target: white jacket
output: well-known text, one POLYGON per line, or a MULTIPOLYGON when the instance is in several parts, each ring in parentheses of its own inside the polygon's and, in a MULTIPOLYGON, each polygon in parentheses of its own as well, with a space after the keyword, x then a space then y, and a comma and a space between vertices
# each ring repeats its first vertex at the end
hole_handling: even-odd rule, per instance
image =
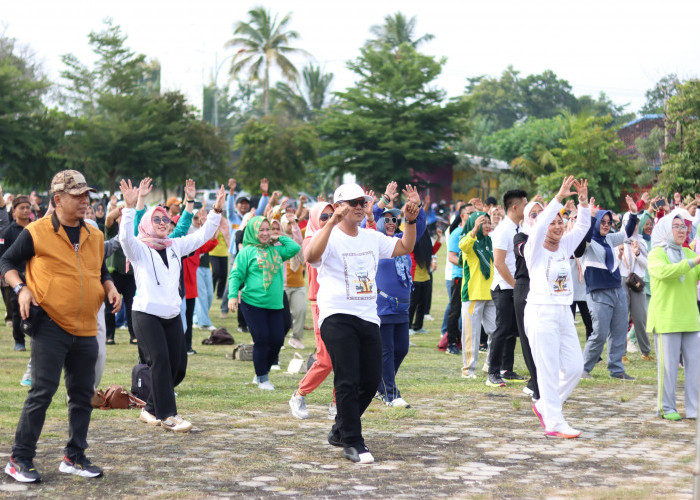
POLYGON ((180 314, 181 298, 179 293, 180 275, 182 265, 181 258, 199 248, 217 232, 221 215, 213 211, 208 213, 206 223, 195 232, 180 238, 173 238, 171 246, 166 249, 168 267, 167 268, 158 252, 139 240, 134 234, 134 223, 135 209, 123 208, 119 233, 119 240, 125 255, 134 269, 134 274, 137 290, 133 302, 132 310, 143 312, 166 319, 172 318, 180 314))

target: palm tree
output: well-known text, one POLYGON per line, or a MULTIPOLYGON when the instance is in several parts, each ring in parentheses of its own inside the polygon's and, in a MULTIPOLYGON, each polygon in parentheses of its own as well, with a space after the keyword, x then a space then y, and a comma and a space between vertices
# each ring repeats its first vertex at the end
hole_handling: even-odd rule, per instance
POLYGON ((307 121, 312 121, 320 110, 334 102, 329 96, 329 88, 334 76, 333 73, 324 73, 320 66, 308 65, 301 71, 301 81, 293 85, 283 82, 278 82, 273 90, 273 102, 277 100, 276 108, 281 110, 294 117, 307 121))
POLYGON ((375 25, 370 28, 370 32, 378 38, 368 41, 369 45, 376 46, 389 45, 390 47, 397 48, 403 43, 407 43, 416 48, 426 42, 431 41, 435 36, 431 34, 426 34, 414 40, 414 33, 417 22, 415 15, 408 20, 402 12, 398 12, 394 14, 385 16, 383 25, 375 25))
POLYGON ((230 73, 232 77, 236 77, 244 68, 248 68, 249 80, 262 83, 263 93, 263 110, 265 115, 269 115, 269 76, 270 68, 273 63, 278 67, 285 78, 291 81, 296 79, 298 72, 293 63, 288 59, 287 55, 298 54, 309 55, 306 51, 288 46, 289 43, 299 38, 298 31, 286 30, 291 20, 291 13, 286 14, 279 22, 277 14, 273 15, 262 7, 256 7, 248 12, 249 22, 238 21, 235 26, 233 38, 226 42, 225 47, 239 48, 231 63, 230 73))

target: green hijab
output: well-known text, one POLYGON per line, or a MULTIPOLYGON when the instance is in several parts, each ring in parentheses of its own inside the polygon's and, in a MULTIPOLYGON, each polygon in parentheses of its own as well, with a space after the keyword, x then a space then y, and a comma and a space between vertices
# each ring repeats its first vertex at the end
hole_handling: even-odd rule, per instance
MULTIPOLYGON (((479 228, 477 235, 477 240, 474 244, 474 250, 479 259, 480 265, 480 270, 486 279, 490 278, 491 270, 491 264, 493 261, 493 251, 491 238, 483 234, 482 228, 479 228)), ((470 215, 465 224, 462 231, 463 237, 474 229, 477 218, 483 215, 488 218, 488 214, 484 212, 475 212, 470 215)))
POLYGON ((249 246, 253 246, 257 248, 257 260, 259 268, 262 270, 264 288, 266 291, 273 280, 275 275, 281 267, 282 263, 282 258, 269 242, 261 243, 259 239, 259 231, 260 227, 263 222, 269 222, 267 218, 260 216, 256 216, 249 220, 245 227, 243 239, 243 247, 249 246))
POLYGON ((639 219, 638 233, 646 242, 647 246, 647 250, 650 251, 651 249, 651 236, 644 233, 644 227, 647 221, 651 219, 653 223, 653 217, 648 211, 644 211, 641 215, 639 219))

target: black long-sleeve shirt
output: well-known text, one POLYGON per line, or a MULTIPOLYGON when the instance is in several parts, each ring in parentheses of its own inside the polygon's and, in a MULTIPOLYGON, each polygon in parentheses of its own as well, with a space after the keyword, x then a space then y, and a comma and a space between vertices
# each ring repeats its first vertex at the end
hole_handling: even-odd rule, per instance
MULTIPOLYGON (((5 250, 0 260, 0 273, 4 276, 9 270, 15 270, 19 272, 23 275, 24 273, 26 262, 35 256, 34 242, 29 231, 21 231, 12 245, 5 250)), ((80 231, 81 226, 72 227, 63 226, 72 244, 75 245, 79 244, 80 231)), ((113 281, 107 269, 104 258, 103 259, 101 270, 101 282, 113 281)))

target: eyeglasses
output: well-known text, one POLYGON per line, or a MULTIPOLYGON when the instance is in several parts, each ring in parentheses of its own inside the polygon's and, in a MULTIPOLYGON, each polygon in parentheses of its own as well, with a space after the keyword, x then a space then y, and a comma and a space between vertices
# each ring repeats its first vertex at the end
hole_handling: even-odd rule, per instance
POLYGON ((354 200, 346 200, 345 203, 346 203, 351 207, 357 207, 358 205, 362 207, 363 208, 365 208, 368 202, 364 199, 356 199, 354 200))
POLYGON ((600 221, 600 225, 603 226, 611 226, 611 221, 608 221, 604 219, 600 221))
POLYGON ((401 220, 400 218, 394 217, 385 217, 384 220, 385 224, 391 223, 396 224, 400 222, 401 220))
POLYGON ((332 216, 332 213, 323 213, 319 216, 319 220, 324 222, 329 220, 332 216))
POLYGON ((171 219, 165 216, 161 217, 157 216, 152 217, 152 222, 156 224, 169 224, 171 221, 171 219))
POLYGON ((672 224, 672 230, 683 231, 687 230, 687 226, 683 225, 672 224))

